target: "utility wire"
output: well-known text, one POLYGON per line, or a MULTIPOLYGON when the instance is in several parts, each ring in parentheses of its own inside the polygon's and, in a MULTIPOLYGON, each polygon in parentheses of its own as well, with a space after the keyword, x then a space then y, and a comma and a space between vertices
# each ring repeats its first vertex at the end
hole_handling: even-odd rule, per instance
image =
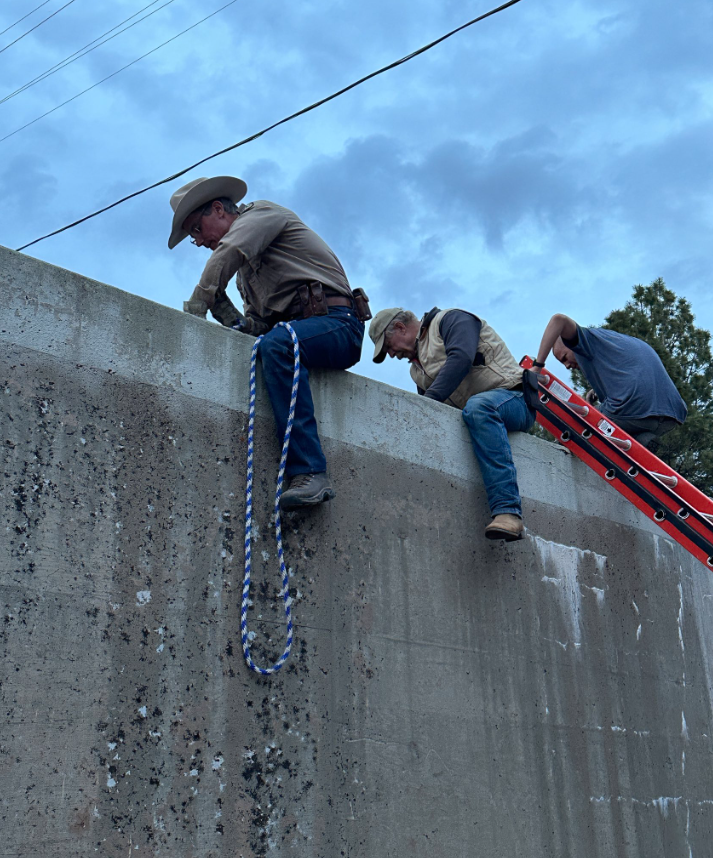
POLYGON ((229 0, 231 1, 213 12, 171 38, 114 72, 82 91, 42 114, 29 122, 6 135, 0 138, 0 143, 6 140, 63 107, 117 75, 121 72, 129 68, 196 27, 210 18, 237 2, 237 0, 229 0))
POLYGON ((41 21, 37 24, 0 50, 0 54, 24 38, 56 15, 71 4, 76 0, 69 0, 66 4, 41 21))
POLYGON ((40 8, 45 5, 49 2, 49 0, 45 0, 32 10, 23 16, 14 23, 2 31, 0 31, 0 36, 4 34, 31 15, 40 8))
POLYGON ((332 94, 278 121, 256 133, 211 155, 205 157, 193 164, 175 173, 140 190, 134 192, 94 212, 26 244, 16 249, 18 253, 41 241, 70 229, 151 190, 173 181, 201 165, 219 156, 253 141, 279 126, 311 111, 357 87, 365 82, 401 65, 422 54, 449 38, 467 28, 520 2, 520 0, 507 0, 509 1, 462 25, 402 58, 387 65, 365 76, 332 94))
POLYGON ((149 4, 141 9, 75 52, 12 92, 0 99, 0 104, 4 103, 55 73, 90 53, 158 12, 176 0, 167 0, 163 5, 111 36, 108 35, 161 0, 153 0, 149 4), (105 35, 110 37, 104 39, 105 35))

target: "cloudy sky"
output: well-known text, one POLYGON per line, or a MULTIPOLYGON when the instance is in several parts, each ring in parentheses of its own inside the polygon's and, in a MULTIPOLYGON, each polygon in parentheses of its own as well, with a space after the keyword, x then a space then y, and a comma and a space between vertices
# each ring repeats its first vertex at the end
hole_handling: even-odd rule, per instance
MULTIPOLYGON (((249 183, 249 199, 270 199, 293 209, 334 247, 354 286, 364 286, 375 309, 399 305, 421 313, 435 305, 467 307, 500 331, 517 358, 534 351, 550 314, 564 311, 583 324, 597 324, 629 298, 633 286, 662 276, 673 291, 690 299, 699 325, 713 330, 713 4, 708 0, 570 0, 524 0, 469 28, 412 61, 176 181, 27 250, 34 256, 178 309, 191 292, 209 252, 184 244, 169 252, 170 192, 199 175, 237 174, 249 183)), ((0 9, 0 152, 1 244, 15 248, 123 196, 180 170, 424 45, 494 6, 481 0, 391 0, 272 2, 238 0, 185 34, 178 34, 230 1, 62 0, 41 0, 3 0, 0 9), (6 98, 130 17, 135 26, 36 84, 6 98), (122 72, 113 73, 177 35, 174 40, 122 72)), ((374 368, 367 347, 358 372, 410 389, 407 365, 391 361, 374 368)))

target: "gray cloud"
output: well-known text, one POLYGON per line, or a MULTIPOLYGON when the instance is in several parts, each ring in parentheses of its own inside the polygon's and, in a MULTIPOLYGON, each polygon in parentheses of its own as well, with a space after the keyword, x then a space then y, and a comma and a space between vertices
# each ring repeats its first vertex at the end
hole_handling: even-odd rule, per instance
POLYGON ((0 199, 2 199, 5 215, 0 236, 0 243, 13 248, 19 244, 25 231, 38 229, 44 218, 51 211, 53 202, 56 198, 58 182, 45 159, 36 154, 14 156, 0 168, 0 199))
MULTIPOLYGON (((33 249, 39 256, 177 306, 193 285, 203 257, 183 249, 172 254, 165 248, 171 190, 197 175, 233 173, 247 178, 252 198, 265 197, 292 207, 334 247, 353 281, 366 286, 381 304, 478 304, 509 337, 527 337, 535 315, 557 309, 594 321, 624 299, 631 286, 662 274, 703 308, 702 324, 713 327, 710 183, 713 112, 710 102, 713 8, 707 0, 598 3, 522 3, 468 30, 408 64, 162 188, 33 249)), ((236 141, 416 47, 483 10, 470 4, 410 2, 343 4, 284 4, 276 8, 247 0, 1 146, 0 189, 6 201, 32 199, 32 218, 3 225, 3 240, 15 246, 236 141)), ((25 96, 0 106, 0 122, 9 130, 98 79, 209 12, 179 0, 165 12, 25 96)), ((137 8, 134 2, 116 0, 110 17, 103 4, 76 4, 51 27, 0 56, 0 71, 8 87, 65 55, 137 8)), ((0 26, 27 10, 21 0, 5 0, 0 11, 0 26)))

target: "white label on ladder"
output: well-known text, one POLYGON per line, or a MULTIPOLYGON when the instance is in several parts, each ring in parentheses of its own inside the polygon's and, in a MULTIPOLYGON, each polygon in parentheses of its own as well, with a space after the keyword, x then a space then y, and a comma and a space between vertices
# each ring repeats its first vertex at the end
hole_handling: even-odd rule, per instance
POLYGON ((604 419, 601 419, 598 424, 599 430, 605 435, 609 437, 613 435, 615 431, 615 427, 604 419))
POLYGON ((553 380, 548 390, 553 394, 560 399, 564 401, 569 401, 572 395, 571 391, 566 388, 557 382, 558 381, 553 380))

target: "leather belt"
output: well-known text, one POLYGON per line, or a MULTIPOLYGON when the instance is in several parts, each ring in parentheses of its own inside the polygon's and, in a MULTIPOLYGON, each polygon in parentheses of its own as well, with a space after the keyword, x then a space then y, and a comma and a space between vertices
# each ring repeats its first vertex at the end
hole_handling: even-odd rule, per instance
MULTIPOLYGON (((353 299, 349 297, 340 295, 325 295, 325 301, 328 307, 347 307, 352 308, 354 304, 353 299)), ((286 319, 299 319, 303 318, 303 306, 298 296, 289 306, 286 315, 286 319)))

